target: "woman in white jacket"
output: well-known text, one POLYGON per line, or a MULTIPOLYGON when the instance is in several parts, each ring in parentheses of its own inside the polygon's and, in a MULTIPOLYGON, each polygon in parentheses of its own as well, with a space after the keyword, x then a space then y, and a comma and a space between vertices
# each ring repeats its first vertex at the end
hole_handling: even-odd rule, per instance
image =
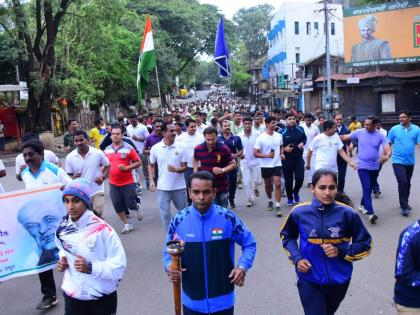
POLYGON ((90 183, 82 179, 77 179, 68 184, 63 192, 63 200, 68 214, 57 229, 56 234, 56 242, 59 249, 60 260, 57 265, 58 270, 64 272, 62 288, 65 302, 65 315, 111 315, 116 314, 117 306, 117 287, 124 274, 126 266, 126 256, 120 240, 117 234, 110 225, 98 217, 90 209, 92 201, 90 183))

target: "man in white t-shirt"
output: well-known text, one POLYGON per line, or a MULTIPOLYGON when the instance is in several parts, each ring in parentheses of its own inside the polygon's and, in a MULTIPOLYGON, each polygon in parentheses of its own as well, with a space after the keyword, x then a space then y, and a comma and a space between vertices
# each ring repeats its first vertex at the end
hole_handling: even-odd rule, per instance
POLYGON ((198 133, 203 134, 204 130, 208 127, 205 120, 204 122, 202 118, 203 117, 201 112, 196 112, 194 118, 195 116, 196 122, 196 128, 198 133))
POLYGON ((65 163, 65 169, 69 176, 75 179, 79 177, 85 179, 91 183, 92 201, 92 208, 99 217, 104 218, 104 185, 103 183, 109 171, 109 161, 103 152, 89 145, 89 136, 82 130, 78 130, 73 134, 74 143, 77 148, 67 155, 65 163))
POLYGON ((149 176, 151 181, 150 186, 150 192, 157 190, 157 195, 159 206, 161 219, 165 229, 167 230, 169 226, 171 218, 170 209, 171 200, 178 211, 184 209, 187 205, 186 186, 185 179, 183 174, 187 168, 187 155, 184 148, 179 142, 175 142, 175 125, 164 122, 161 129, 163 135, 163 139, 152 147, 150 152, 149 176), (158 175, 157 186, 154 181, 155 167, 157 166, 158 170, 158 175))
POLYGON ((129 120, 130 124, 126 128, 127 136, 132 139, 132 140, 135 145, 141 160, 143 173, 145 177, 146 181, 146 189, 149 189, 149 184, 148 167, 147 169, 148 161, 148 156, 143 153, 146 138, 149 134, 147 127, 139 122, 137 117, 134 113, 129 115, 129 120))
POLYGON ((281 194, 281 186, 282 164, 281 160, 284 155, 282 146, 283 142, 282 136, 278 133, 274 131, 276 127, 276 122, 274 117, 270 116, 265 121, 266 130, 257 138, 254 148, 254 156, 260 159, 259 160, 261 169, 261 174, 265 184, 265 189, 268 199, 268 204, 267 211, 273 211, 272 190, 273 184, 274 182, 275 200, 275 208, 277 216, 283 216, 280 208, 281 194))
MULTIPOLYGON (((305 133, 307 140, 304 146, 303 158, 305 162, 307 157, 308 151, 309 146, 313 139, 320 134, 319 128, 314 124, 313 125, 314 117, 310 114, 305 114, 304 118, 304 122, 301 126, 303 129, 305 133)), ((311 161, 311 166, 312 166, 309 171, 307 177, 307 183, 309 187, 312 183, 312 178, 314 171, 314 162, 315 156, 313 153, 311 161)))
POLYGON ((243 154, 241 158, 240 168, 241 168, 246 195, 248 198, 247 207, 251 207, 255 201, 255 197, 259 197, 259 191, 257 186, 260 181, 260 166, 259 159, 255 157, 254 153, 254 149, 257 138, 260 136, 260 133, 252 128, 253 127, 252 118, 248 117, 244 117, 243 122, 244 130, 237 135, 241 138, 243 149, 243 154))
POLYGON ((306 161, 306 169, 311 169, 311 158, 313 153, 316 155, 315 160, 314 171, 322 168, 330 170, 334 172, 338 173, 337 158, 337 152, 352 168, 356 169, 355 163, 351 160, 343 149, 343 144, 339 137, 336 133, 336 125, 335 121, 329 120, 324 123, 324 131, 321 135, 316 136, 310 144, 308 149, 308 153, 306 161))
MULTIPOLYGON (((194 119, 189 118, 185 122, 186 128, 187 126, 187 131, 180 136, 176 138, 176 142, 182 145, 185 149, 186 154, 187 158, 187 168, 185 172, 184 171, 184 176, 187 188, 189 188, 189 179, 193 172, 193 166, 194 150, 195 146, 204 142, 205 140, 203 134, 199 133, 196 128, 196 123, 194 119)), ((187 194, 188 199, 188 203, 191 204, 191 200, 187 194)))

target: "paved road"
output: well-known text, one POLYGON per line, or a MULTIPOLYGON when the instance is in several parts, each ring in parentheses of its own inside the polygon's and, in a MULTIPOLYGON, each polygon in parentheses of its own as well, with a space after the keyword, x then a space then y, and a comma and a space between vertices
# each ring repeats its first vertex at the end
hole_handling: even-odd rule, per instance
POLYGON ((176 100, 176 103, 181 104, 185 104, 193 102, 201 101, 206 100, 208 95, 210 92, 210 90, 198 90, 195 95, 194 97, 183 99, 180 98, 176 100))
MULTIPOLYGON (((420 201, 418 187, 420 183, 419 166, 415 168, 411 204, 414 209, 411 218, 404 218, 399 215, 398 208, 396 184, 391 165, 387 163, 381 173, 379 181, 382 187, 383 196, 373 202, 379 216, 378 225, 372 226, 364 219, 374 239, 373 253, 367 258, 355 264, 353 277, 348 293, 339 310, 337 315, 352 314, 364 315, 379 314, 395 314, 392 303, 394 260, 397 239, 401 230, 419 217, 420 201)), ((258 245, 254 268, 248 272, 245 287, 237 289, 236 315, 286 314, 293 315, 303 314, 296 287, 294 271, 281 247, 278 232, 285 218, 278 218, 265 210, 266 199, 261 196, 253 208, 246 208, 244 190, 238 192, 237 211, 256 236, 258 245)), ((119 297, 118 314, 130 315, 135 314, 150 315, 173 314, 172 293, 171 287, 166 275, 163 271, 161 260, 161 252, 164 235, 156 205, 156 195, 147 191, 142 198, 145 209, 145 217, 143 221, 135 224, 136 229, 128 235, 121 235, 128 259, 127 271, 118 291, 119 297)), ((1 314, 16 315, 39 314, 34 308, 40 298, 39 282, 36 275, 12 279, 0 284, 1 292, 0 296, 1 314)), ((361 188, 356 173, 349 169, 347 179, 346 190, 355 201, 359 201, 361 188)), ((8 176, 2 182, 8 191, 24 187, 14 179, 13 168, 7 167, 8 176)), ((107 220, 119 231, 121 226, 107 196, 106 202, 107 220)), ((63 302, 61 297, 59 305, 48 314, 63 314, 63 302)), ((310 194, 308 188, 303 188, 302 199, 310 199, 310 194)), ((56 284, 60 285, 62 276, 56 272, 56 284)), ((283 206, 284 210, 290 210, 283 206)))

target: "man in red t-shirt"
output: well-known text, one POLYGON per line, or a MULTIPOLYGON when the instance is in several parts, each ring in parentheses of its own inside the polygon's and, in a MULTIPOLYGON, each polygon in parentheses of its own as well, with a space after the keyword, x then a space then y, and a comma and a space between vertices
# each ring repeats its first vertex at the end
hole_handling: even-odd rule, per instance
POLYGON ((112 126, 111 134, 112 144, 107 147, 104 151, 110 163, 110 174, 109 179, 110 195, 114 208, 122 222, 124 223, 123 234, 129 233, 134 228, 132 223, 128 221, 127 214, 131 210, 136 211, 138 220, 142 220, 143 216, 143 213, 140 206, 137 202, 136 186, 133 175, 132 170, 136 169, 142 165, 139 157, 134 148, 130 145, 123 141, 123 134, 122 127, 118 124, 112 126))

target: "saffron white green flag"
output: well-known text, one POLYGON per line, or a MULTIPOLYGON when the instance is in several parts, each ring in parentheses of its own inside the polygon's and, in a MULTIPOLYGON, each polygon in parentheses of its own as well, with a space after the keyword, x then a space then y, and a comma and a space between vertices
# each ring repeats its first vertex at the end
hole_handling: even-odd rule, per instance
POLYGON ((138 97, 138 101, 141 105, 141 101, 144 90, 147 85, 149 81, 149 71, 156 67, 156 55, 153 38, 152 31, 152 25, 150 17, 148 15, 144 31, 141 47, 138 65, 137 81, 138 97))

